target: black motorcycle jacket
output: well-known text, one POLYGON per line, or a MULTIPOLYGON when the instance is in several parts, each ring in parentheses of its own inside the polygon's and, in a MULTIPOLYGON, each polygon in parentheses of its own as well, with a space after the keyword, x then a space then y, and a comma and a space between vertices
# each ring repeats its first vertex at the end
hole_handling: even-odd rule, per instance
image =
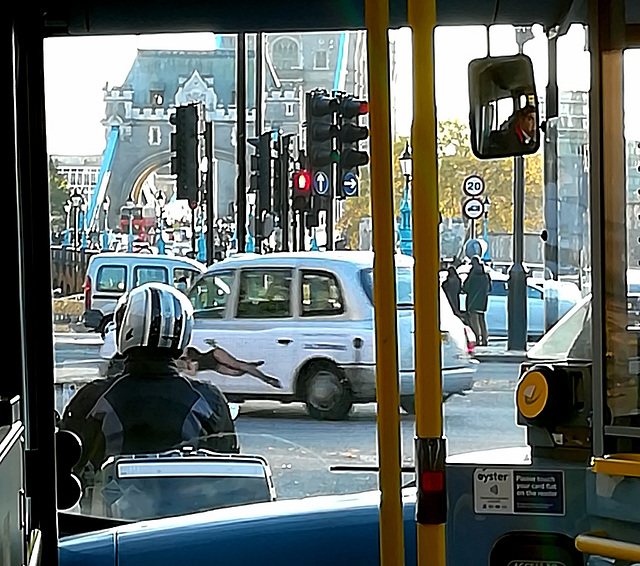
POLYGON ((93 381, 80 389, 66 407, 59 428, 73 431, 80 437, 83 445, 81 459, 74 468, 79 474, 90 463, 95 471, 109 456, 157 453, 187 445, 219 452, 237 453, 239 449, 234 425, 225 397, 215 385, 185 377, 178 372, 174 358, 161 350, 140 349, 129 353, 122 374, 93 381))

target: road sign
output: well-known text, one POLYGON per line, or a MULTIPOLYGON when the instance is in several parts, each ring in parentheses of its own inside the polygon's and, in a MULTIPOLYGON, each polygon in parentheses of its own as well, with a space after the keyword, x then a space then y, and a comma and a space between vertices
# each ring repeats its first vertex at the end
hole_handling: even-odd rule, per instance
POLYGON ((348 197, 353 196, 358 194, 358 179, 353 173, 349 172, 344 175, 342 183, 343 194, 348 197))
POLYGON ((323 196, 327 195, 329 191, 329 179, 327 175, 324 171, 317 171, 314 176, 313 182, 313 186, 314 190, 318 195, 323 196))
POLYGON ((485 186, 483 178, 477 175, 471 175, 464 179, 462 188, 465 194, 471 197, 477 197, 481 195, 484 191, 485 186))
POLYGON ((484 203, 481 199, 477 198, 470 198, 463 202, 462 210, 464 215, 468 218, 474 220, 479 219, 484 213, 484 203))

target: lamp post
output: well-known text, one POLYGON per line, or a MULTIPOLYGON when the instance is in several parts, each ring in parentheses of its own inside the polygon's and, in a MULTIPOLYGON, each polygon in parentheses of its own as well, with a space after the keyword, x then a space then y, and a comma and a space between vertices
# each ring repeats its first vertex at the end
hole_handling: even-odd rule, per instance
POLYGON ((257 194, 254 192, 248 192, 247 195, 247 202, 249 206, 249 220, 247 234, 246 253, 255 253, 255 240, 252 229, 252 224, 254 217, 254 209, 257 199, 257 194))
POLYGON ((71 206, 74 222, 73 247, 76 250, 79 246, 78 230, 79 222, 79 214, 80 208, 82 201, 82 196, 78 188, 73 188, 70 196, 71 206))
POLYGON ((156 195, 156 202, 158 206, 157 238, 156 243, 157 248, 160 255, 166 255, 165 244, 163 237, 164 208, 165 202, 165 196, 163 191, 159 189, 156 195))
MULTIPOLYGON (((525 159, 522 155, 514 157, 513 174, 514 178, 513 189, 513 263, 509 270, 507 306, 508 335, 507 342, 507 350, 525 351, 527 347, 528 330, 527 321, 527 273, 524 267, 524 209, 525 187, 525 159)), ((531 28, 519 27, 516 30, 516 40, 519 49, 519 53, 523 53, 523 47, 525 43, 534 37, 531 28)))
POLYGON ((82 201, 80 205, 80 220, 81 242, 81 250, 84 252, 88 246, 87 237, 86 217, 88 206, 86 199, 83 197, 82 201))
POLYGON ((102 239, 102 251, 108 251, 109 247, 108 222, 108 214, 110 202, 109 198, 105 197, 102 205, 104 214, 103 236, 102 239))
POLYGON ((65 228, 63 240, 62 247, 65 248, 71 245, 70 230, 70 214, 72 209, 72 205, 70 199, 69 199, 64 202, 63 208, 65 213, 66 220, 65 221, 65 228))
POLYGON ((489 251, 488 232, 488 216, 490 209, 491 202, 488 196, 484 199, 484 206, 483 229, 483 239, 486 245, 486 248, 482 258, 483 262, 487 262, 491 261, 491 256, 489 251))
POLYGON ((412 157, 408 141, 399 159, 401 170, 405 178, 405 184, 404 193, 400 205, 400 223, 398 229, 400 252, 405 255, 412 255, 412 240, 411 217, 411 208, 409 192, 410 190, 410 182, 412 174, 412 157))

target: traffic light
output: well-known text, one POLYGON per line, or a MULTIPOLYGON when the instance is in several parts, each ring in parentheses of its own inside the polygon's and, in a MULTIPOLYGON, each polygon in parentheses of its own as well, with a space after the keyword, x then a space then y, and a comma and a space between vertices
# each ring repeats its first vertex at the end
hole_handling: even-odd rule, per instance
POLYGON ((258 195, 257 201, 259 205, 260 210, 269 210, 271 206, 271 202, 273 186, 274 172, 272 132, 265 132, 257 138, 248 139, 248 142, 256 148, 256 152, 251 156, 251 170, 250 187, 252 191, 256 191, 258 195))
POLYGON ((355 99, 352 95, 340 96, 338 110, 339 140, 340 144, 339 149, 339 172, 337 181, 338 197, 344 197, 358 196, 358 168, 369 163, 369 157, 367 153, 359 149, 359 142, 366 139, 369 133, 367 127, 359 125, 359 117, 368 113, 368 102, 355 99))
POLYGON ((310 173, 306 170, 300 170, 295 172, 293 179, 293 191, 292 204, 294 210, 307 210, 310 208, 311 192, 311 186, 312 182, 310 173))
POLYGON ((277 157, 276 162, 274 178, 273 203, 272 210, 279 220, 280 225, 286 224, 288 215, 289 205, 290 190, 292 175, 292 163, 291 144, 294 134, 280 134, 277 138, 276 149, 275 153, 277 157))
POLYGON ((177 178, 177 199, 187 199, 192 206, 196 203, 200 181, 199 170, 200 153, 199 142, 200 118, 197 104, 176 107, 176 113, 171 116, 170 121, 175 127, 175 132, 171 134, 171 150, 174 154, 171 159, 171 171, 177 178))
POLYGON ((306 153, 310 175, 316 194, 323 196, 331 196, 331 174, 332 164, 338 162, 337 142, 338 128, 336 122, 336 113, 338 109, 338 100, 320 89, 306 94, 306 153))

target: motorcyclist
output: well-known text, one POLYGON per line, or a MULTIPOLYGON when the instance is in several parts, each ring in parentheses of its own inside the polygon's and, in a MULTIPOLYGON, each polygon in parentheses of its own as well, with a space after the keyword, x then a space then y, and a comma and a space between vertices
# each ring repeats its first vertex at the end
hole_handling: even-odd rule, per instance
POLYGON ((156 453, 186 445, 221 452, 238 452, 238 444, 233 421, 225 397, 215 385, 186 377, 179 373, 176 361, 182 354, 191 337, 193 322, 192 307, 184 294, 169 285, 153 282, 137 287, 119 300, 114 313, 117 352, 124 357, 124 373, 96 380, 81 388, 66 407, 59 428, 74 431, 82 440, 82 456, 75 468, 77 474, 98 469, 108 456, 156 453))

